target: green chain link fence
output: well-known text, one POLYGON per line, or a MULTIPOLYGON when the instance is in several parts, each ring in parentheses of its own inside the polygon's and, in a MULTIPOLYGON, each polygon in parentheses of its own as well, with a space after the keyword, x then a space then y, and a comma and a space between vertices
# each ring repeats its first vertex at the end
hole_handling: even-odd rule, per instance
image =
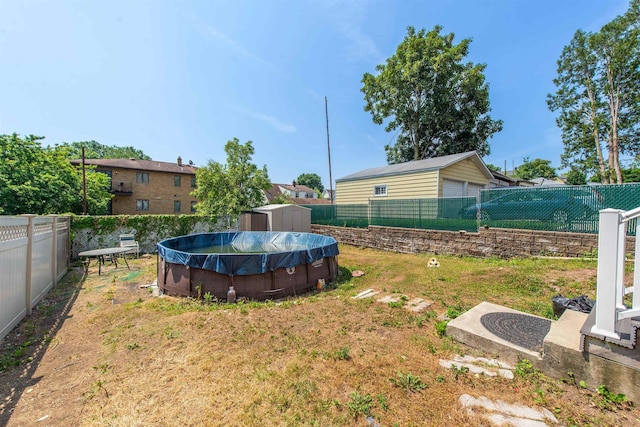
MULTIPOLYGON (((481 190, 480 203, 476 208, 463 212, 465 217, 476 216, 480 221, 480 225, 487 225, 491 227, 554 231, 566 231, 586 233, 597 233, 599 224, 599 211, 606 208, 629 210, 640 206, 640 184, 616 185, 562 186, 525 188, 517 187, 499 189, 481 190)), ((635 233, 635 224, 629 228, 629 233, 635 233)))
MULTIPOLYGON (((304 205, 312 210, 311 222, 315 224, 365 228, 371 225, 459 231, 477 231, 479 226, 536 230, 598 233, 599 210, 607 208, 630 210, 640 206, 640 183, 619 185, 566 186, 542 187, 516 187, 482 190, 479 204, 474 197, 391 200, 371 200, 369 204, 333 205, 304 205)), ((629 234, 635 234, 635 220, 629 226, 629 234)))
POLYGON ((371 216, 371 225, 387 226, 456 231, 460 230, 477 231, 477 221, 473 218, 462 218, 459 212, 476 205, 476 199, 472 197, 462 198, 444 198, 422 199, 390 200, 370 200, 371 216))
POLYGON ((478 224, 474 216, 470 218, 461 218, 460 211, 476 204, 476 199, 471 197, 463 198, 417 199, 391 200, 373 200, 368 204, 346 205, 303 205, 311 210, 311 222, 315 224, 365 228, 372 225, 459 231, 457 230, 477 231, 478 224))

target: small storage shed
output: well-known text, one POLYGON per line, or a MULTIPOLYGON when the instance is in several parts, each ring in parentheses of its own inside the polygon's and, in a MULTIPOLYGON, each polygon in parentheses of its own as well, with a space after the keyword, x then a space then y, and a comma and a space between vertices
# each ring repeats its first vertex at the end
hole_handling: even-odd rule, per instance
POLYGON ((268 231, 268 215, 264 213, 251 211, 252 212, 245 212, 241 213, 240 218, 240 231, 268 231))
POLYGON ((254 212, 262 213, 267 215, 267 231, 284 231, 311 232, 311 209, 292 204, 272 204, 259 207, 253 209, 254 212))

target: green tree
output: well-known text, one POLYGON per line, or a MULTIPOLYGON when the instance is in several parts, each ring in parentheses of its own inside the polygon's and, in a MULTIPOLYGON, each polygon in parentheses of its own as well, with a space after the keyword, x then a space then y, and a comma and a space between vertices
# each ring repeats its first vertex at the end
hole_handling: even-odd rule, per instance
POLYGON ((623 181, 625 183, 636 183, 640 182, 640 168, 624 168, 626 169, 622 169, 623 181))
POLYGON ((500 173, 502 172, 502 168, 499 166, 498 166, 491 164, 486 164, 486 166, 489 170, 500 173))
POLYGON ((297 184, 304 185, 310 188, 314 189, 320 193, 324 192, 324 187, 321 181, 321 177, 314 173, 304 173, 299 175, 296 181, 297 184))
POLYGON ((587 182, 586 178, 586 174, 582 171, 577 169, 573 166, 570 171, 567 174, 567 183, 570 185, 585 185, 587 182))
POLYGON ((640 0, 632 0, 626 13, 603 26, 599 32, 593 33, 578 30, 568 46, 564 48, 558 63, 558 76, 554 81, 558 91, 547 96, 550 110, 559 112, 556 122, 561 129, 565 150, 562 158, 563 166, 575 165, 580 169, 596 172, 604 183, 622 183, 622 172, 619 159, 621 154, 637 154, 640 142, 640 39, 640 0))
POLYGON ((198 201, 196 208, 198 213, 212 216, 216 220, 224 217, 235 218, 242 212, 249 210, 264 203, 265 199, 264 192, 271 186, 265 165, 260 169, 251 162, 254 151, 251 140, 242 145, 238 139, 234 138, 226 143, 225 148, 227 155, 227 164, 209 161, 206 166, 197 169, 196 174, 197 187, 191 194, 196 197, 198 201))
POLYGON ((458 44, 453 44, 454 34, 441 34, 442 26, 435 26, 432 31, 421 30, 417 32, 412 26, 407 28, 408 34, 385 64, 376 66, 377 75, 365 73, 362 80, 366 111, 371 112, 374 123, 381 124, 388 120, 386 127, 387 132, 397 131, 399 135, 395 144, 385 146, 388 162, 392 164, 475 150, 483 157, 491 151, 487 140, 502 129, 502 120, 492 120, 490 116, 489 93, 484 74, 485 64, 464 63, 463 59, 467 56, 471 39, 464 39, 458 44))
POLYGON ((116 146, 107 146, 92 140, 92 141, 73 142, 69 143, 66 142, 60 145, 67 148, 68 146, 70 159, 80 159, 82 155, 82 147, 85 146, 85 158, 96 159, 126 159, 130 158, 146 160, 151 160, 151 157, 144 154, 142 150, 136 149, 131 146, 120 147, 116 146))
POLYGON ((538 158, 530 161, 528 157, 523 159, 523 164, 515 168, 514 175, 517 177, 527 180, 539 177, 548 178, 554 178, 558 176, 555 168, 551 166, 551 161, 538 158))
MULTIPOLYGON (((70 164, 67 147, 43 148, 40 141, 45 138, 31 135, 22 138, 15 134, 10 135, 0 135, 0 213, 7 215, 30 214, 42 214, 83 213, 83 188, 81 171, 70 164)), ((87 188, 87 211, 92 214, 104 214, 111 196, 108 191, 108 179, 104 174, 96 173, 89 167, 86 174, 87 188)))
POLYGON ((287 194, 281 193, 270 201, 269 204, 295 204, 287 194))

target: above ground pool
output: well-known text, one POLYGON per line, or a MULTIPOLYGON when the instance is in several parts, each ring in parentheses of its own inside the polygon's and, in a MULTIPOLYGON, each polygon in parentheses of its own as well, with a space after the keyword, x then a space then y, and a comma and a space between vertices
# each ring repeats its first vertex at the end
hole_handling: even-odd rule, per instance
POLYGON ((265 300, 300 294, 332 281, 336 278, 338 269, 335 257, 339 254, 337 243, 332 237, 308 233, 288 232, 223 232, 197 234, 165 239, 157 244, 159 260, 158 265, 158 286, 165 294, 181 296, 201 297, 208 293, 218 299, 226 300, 229 287, 233 286, 238 298, 244 297, 255 300, 265 300))

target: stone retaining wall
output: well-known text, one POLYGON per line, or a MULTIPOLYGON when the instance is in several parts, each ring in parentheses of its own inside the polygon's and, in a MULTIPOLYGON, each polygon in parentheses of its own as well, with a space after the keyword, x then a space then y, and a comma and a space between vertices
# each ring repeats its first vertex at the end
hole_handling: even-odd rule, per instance
MULTIPOLYGON (((478 232, 458 232, 374 226, 362 229, 319 225, 312 225, 312 232, 331 236, 341 243, 350 245, 404 253, 425 253, 487 257, 493 256, 502 258, 540 256, 577 257, 595 253, 597 249, 597 234, 505 229, 496 228, 482 229, 478 232)), ((634 238, 628 237, 627 242, 627 251, 633 251, 634 238)))

